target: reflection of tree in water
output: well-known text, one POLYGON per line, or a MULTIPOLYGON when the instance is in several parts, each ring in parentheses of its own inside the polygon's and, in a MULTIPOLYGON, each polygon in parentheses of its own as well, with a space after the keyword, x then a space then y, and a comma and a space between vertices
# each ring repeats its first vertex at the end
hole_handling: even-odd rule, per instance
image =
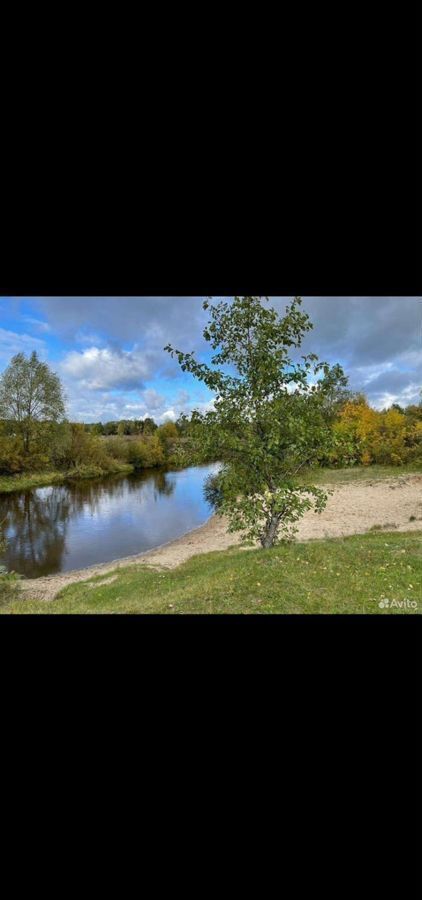
POLYGON ((163 470, 152 470, 123 478, 73 482, 65 485, 33 490, 23 493, 12 493, 0 501, 0 536, 7 536, 7 547, 2 559, 9 570, 14 570, 28 577, 37 577, 62 570, 68 525, 71 519, 85 513, 101 515, 101 503, 113 500, 123 505, 128 494, 138 493, 141 502, 145 490, 147 494, 151 492, 155 502, 160 495, 171 496, 175 488, 175 481, 163 470))
POLYGON ((154 471, 153 477, 154 491, 155 499, 157 499, 157 495, 171 496, 175 489, 175 481, 170 478, 166 472, 161 470, 154 471))
POLYGON ((111 498, 122 499, 127 490, 126 483, 126 479, 111 479, 105 480, 97 480, 91 481, 83 480, 76 482, 69 483, 63 490, 67 491, 69 506, 69 518, 81 513, 84 509, 88 509, 93 514, 98 512, 100 508, 101 502, 104 498, 110 499, 111 498))
POLYGON ((154 495, 160 495, 171 496, 176 486, 165 470, 156 469, 134 474, 128 477, 121 478, 109 478, 104 480, 72 482, 67 489, 70 495, 69 500, 70 504, 69 513, 71 515, 82 512, 87 505, 92 513, 98 512, 102 500, 111 498, 123 500, 125 495, 136 493, 142 498, 142 487, 149 488, 153 487, 154 495))
POLYGON ((60 488, 53 488, 41 496, 35 491, 30 491, 20 494, 11 493, 2 504, 3 533, 7 536, 7 545, 4 557, 7 568, 31 577, 36 577, 48 573, 60 571, 65 547, 66 530, 69 514, 69 507, 65 492, 60 488))
POLYGON ((155 501, 159 495, 170 496, 174 493, 175 483, 169 476, 166 470, 160 469, 151 469, 131 476, 127 480, 126 485, 129 493, 137 492, 142 499, 142 488, 143 484, 147 488, 152 488, 155 501))

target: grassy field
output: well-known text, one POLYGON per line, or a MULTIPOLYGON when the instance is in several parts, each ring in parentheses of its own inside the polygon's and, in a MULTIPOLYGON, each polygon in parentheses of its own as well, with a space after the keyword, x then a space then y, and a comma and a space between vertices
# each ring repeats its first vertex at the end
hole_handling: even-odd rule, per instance
POLYGON ((0 493, 10 493, 16 491, 23 491, 38 487, 60 484, 70 480, 81 479, 89 479, 118 474, 128 474, 133 472, 133 466, 128 464, 122 464, 117 462, 107 473, 93 466, 88 466, 65 473, 57 471, 44 472, 40 473, 33 473, 11 476, 0 476, 0 493))
POLYGON ((350 484, 360 481, 376 481, 385 478, 389 478, 417 474, 422 474, 422 461, 407 464, 400 466, 375 465, 367 466, 358 466, 339 469, 320 468, 307 471, 303 474, 302 479, 304 482, 320 484, 350 484))
POLYGON ((156 570, 142 566, 131 566, 89 581, 68 586, 53 602, 16 600, 3 604, 2 613, 92 613, 189 614, 267 614, 271 613, 338 614, 417 614, 422 612, 422 531, 409 533, 373 533, 344 538, 294 544, 265 551, 232 549, 227 551, 196 556, 173 570, 156 570), (387 598, 389 606, 380 606, 387 598))

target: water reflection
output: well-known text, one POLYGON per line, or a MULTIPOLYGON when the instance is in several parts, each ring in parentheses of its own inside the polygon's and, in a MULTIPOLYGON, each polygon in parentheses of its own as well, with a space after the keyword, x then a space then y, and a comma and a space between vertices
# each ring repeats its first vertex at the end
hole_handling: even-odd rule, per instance
POLYGON ((3 509, 3 503, 0 504, 0 518, 2 522, 2 536, 6 537, 7 546, 5 561, 7 568, 26 574, 30 572, 35 577, 54 571, 60 571, 65 545, 67 526, 70 510, 69 498, 60 489, 52 488, 40 491, 41 496, 35 491, 30 491, 20 494, 12 494, 7 498, 6 513, 3 509))
POLYGON ((0 560, 7 568, 32 578, 108 561, 150 549, 175 538, 205 521, 211 510, 203 495, 203 482, 215 465, 195 467, 177 472, 158 470, 122 478, 118 477, 35 489, 30 491, 0 496, 0 529, 7 542, 6 552, 0 560))

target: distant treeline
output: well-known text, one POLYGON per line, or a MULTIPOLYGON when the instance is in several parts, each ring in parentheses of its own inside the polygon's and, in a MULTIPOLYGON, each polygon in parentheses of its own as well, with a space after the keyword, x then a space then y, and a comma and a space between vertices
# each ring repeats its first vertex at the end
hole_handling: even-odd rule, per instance
MULTIPOLYGON (((59 477, 93 477, 101 474, 164 466, 179 467, 211 461, 219 443, 215 441, 216 415, 211 412, 204 416, 194 411, 189 418, 183 413, 176 421, 159 425, 151 418, 92 423, 86 424, 69 422, 66 418, 65 396, 60 379, 34 351, 28 356, 18 353, 0 376, 0 477, 41 473, 55 474, 59 477)), ((399 465, 422 460, 422 403, 402 408, 396 404, 380 412, 371 408, 363 395, 351 393, 346 386, 348 379, 344 378, 325 394, 324 406, 320 408, 331 440, 324 442, 325 456, 312 457, 312 463, 323 466, 370 465, 374 463, 399 465)), ((247 416, 240 425, 235 414, 225 423, 226 437, 233 431, 233 453, 237 453, 244 436, 238 430, 248 428, 247 416)), ((277 455, 278 444, 272 435, 270 447, 261 446, 264 453, 277 455)), ((259 433, 266 433, 259 421, 259 404, 251 427, 259 433)), ((271 416, 271 405, 265 409, 265 417, 271 416)), ((302 467, 311 462, 304 457, 302 467)))
MULTIPOLYGON (((403 407, 394 403, 389 409, 378 411, 370 407, 365 395, 347 392, 348 398, 327 414, 334 438, 332 452, 320 460, 320 464, 334 466, 382 464, 391 465, 401 465, 414 460, 422 459, 422 404, 403 407)), ((178 440, 197 434, 200 417, 195 413, 192 420, 184 415, 180 416, 174 426, 171 422, 159 427, 151 417, 141 420, 124 420, 83 425, 88 433, 104 436, 142 436, 153 435, 158 431, 159 436, 167 435, 167 447, 173 443, 172 450, 176 449, 178 440)))
MULTIPOLYGON (((201 415, 195 412, 191 416, 181 415, 177 421, 157 425, 151 417, 141 420, 123 420, 104 423, 85 423, 32 421, 29 434, 27 421, 0 420, 0 477, 35 472, 58 472, 70 477, 94 477, 106 474, 164 466, 176 468, 210 461, 201 415)), ((333 439, 331 451, 316 462, 321 466, 340 467, 356 465, 386 464, 399 466, 413 461, 422 462, 422 404, 402 408, 395 404, 385 411, 377 411, 370 407, 364 395, 350 395, 327 410, 327 425, 331 430, 333 439)))
POLYGON ((100 422, 96 423, 84 424, 85 430, 91 433, 104 436, 130 436, 137 435, 152 434, 157 430, 158 426, 152 418, 147 417, 143 420, 124 420, 112 421, 105 423, 100 422))
POLYGON ((194 413, 191 419, 183 415, 176 423, 168 422, 158 426, 151 418, 140 421, 89 424, 66 422, 31 422, 30 440, 23 434, 21 424, 11 420, 0 420, 0 475, 18 475, 23 473, 52 471, 65 472, 71 477, 94 477, 104 474, 162 466, 180 467, 207 461, 206 453, 192 437, 193 428, 197 420, 194 413))

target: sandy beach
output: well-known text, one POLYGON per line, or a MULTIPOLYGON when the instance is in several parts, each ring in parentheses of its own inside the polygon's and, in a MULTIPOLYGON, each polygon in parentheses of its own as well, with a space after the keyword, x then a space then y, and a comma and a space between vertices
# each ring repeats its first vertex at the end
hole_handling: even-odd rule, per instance
MULTIPOLYGON (((311 511, 305 514, 298 527, 297 541, 303 541, 343 536, 370 531, 375 525, 390 530, 405 531, 422 530, 422 475, 415 474, 373 481, 339 485, 333 488, 324 512, 318 515, 311 511)), ((214 516, 202 526, 169 543, 145 553, 80 570, 50 576, 32 580, 21 580, 22 588, 29 597, 48 601, 54 599, 57 593, 69 584, 112 572, 118 568, 133 565, 147 565, 156 568, 177 566, 196 554, 223 550, 239 543, 238 536, 227 533, 227 523, 220 517, 214 516)))

